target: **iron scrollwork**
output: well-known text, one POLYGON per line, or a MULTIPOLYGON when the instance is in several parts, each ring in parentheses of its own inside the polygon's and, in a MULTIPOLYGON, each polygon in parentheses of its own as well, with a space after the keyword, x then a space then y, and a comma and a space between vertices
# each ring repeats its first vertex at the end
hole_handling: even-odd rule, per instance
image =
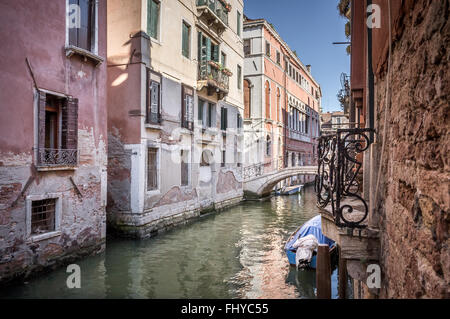
POLYGON ((366 201, 360 194, 361 190, 359 177, 361 172, 362 164, 361 154, 368 149, 371 143, 368 133, 374 132, 373 129, 352 128, 350 129, 338 129, 335 134, 324 135, 319 138, 318 155, 318 171, 315 182, 315 190, 317 194, 317 203, 318 207, 323 208, 330 204, 332 213, 335 219, 336 225, 341 227, 360 228, 366 227, 363 223, 367 218, 369 209, 366 201), (359 214, 354 214, 355 210, 359 214))

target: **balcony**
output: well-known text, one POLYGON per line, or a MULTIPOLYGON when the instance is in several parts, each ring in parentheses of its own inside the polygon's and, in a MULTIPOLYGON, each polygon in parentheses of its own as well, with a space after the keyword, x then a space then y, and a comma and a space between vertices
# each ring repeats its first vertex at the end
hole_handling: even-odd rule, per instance
POLYGON ((219 96, 219 100, 228 94, 229 90, 229 76, 232 74, 226 69, 221 69, 217 63, 213 61, 199 61, 198 80, 198 91, 206 87, 208 91, 208 95, 212 95, 216 92, 219 96))
POLYGON ((197 0, 197 9, 199 16, 199 20, 203 21, 210 28, 214 28, 219 36, 224 32, 228 25, 228 13, 231 8, 225 1, 217 0, 197 0))
POLYGON ((78 163, 78 150, 74 149, 59 149, 39 148, 37 155, 37 167, 40 169, 52 168, 71 167, 75 167, 78 163))
POLYGON ((317 205, 322 216, 322 230, 325 235, 340 244, 342 257, 346 259, 366 259, 373 260, 378 258, 379 248, 378 231, 368 226, 369 206, 362 194, 362 153, 369 149, 372 142, 369 136, 374 130, 371 129, 352 128, 354 129, 337 129, 336 133, 324 135, 319 138, 318 155, 318 172, 315 183, 315 190, 317 194, 317 205))

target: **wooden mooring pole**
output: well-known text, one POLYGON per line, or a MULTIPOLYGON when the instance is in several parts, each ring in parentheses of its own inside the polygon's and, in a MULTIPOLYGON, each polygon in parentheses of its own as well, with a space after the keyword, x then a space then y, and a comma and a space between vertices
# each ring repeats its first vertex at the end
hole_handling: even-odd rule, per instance
POLYGON ((331 265, 329 247, 330 246, 322 244, 318 246, 317 260, 316 275, 317 299, 331 299, 331 265))
POLYGON ((339 299, 346 299, 347 281, 347 268, 346 261, 342 256, 341 251, 341 247, 337 247, 339 248, 339 255, 338 276, 339 276, 338 283, 339 295, 339 299))

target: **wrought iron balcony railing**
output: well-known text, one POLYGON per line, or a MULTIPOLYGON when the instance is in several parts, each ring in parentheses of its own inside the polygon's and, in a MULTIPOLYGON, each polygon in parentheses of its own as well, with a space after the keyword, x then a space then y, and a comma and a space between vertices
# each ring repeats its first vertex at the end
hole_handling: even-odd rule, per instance
POLYGON ((331 207, 331 212, 334 217, 336 225, 340 227, 359 228, 365 228, 367 224, 367 218, 369 210, 367 202, 361 195, 361 184, 360 180, 362 164, 362 153, 369 148, 371 141, 369 134, 374 131, 373 129, 353 128, 351 129, 338 129, 335 134, 324 135, 319 138, 318 155, 318 172, 315 182, 315 190, 317 194, 317 204, 320 208, 331 207))
POLYGON ((38 166, 43 167, 69 166, 76 166, 78 162, 78 150, 74 149, 60 149, 38 148, 38 156, 37 160, 38 166))
POLYGON ((224 93, 228 93, 229 89, 229 76, 227 73, 226 69, 221 70, 217 67, 215 63, 208 61, 200 61, 199 64, 198 81, 205 81, 208 86, 213 87, 220 91, 224 93))
POLYGON ((228 24, 228 11, 224 4, 223 5, 223 1, 217 0, 197 0, 197 7, 203 7, 207 8, 218 18, 227 26, 228 24))

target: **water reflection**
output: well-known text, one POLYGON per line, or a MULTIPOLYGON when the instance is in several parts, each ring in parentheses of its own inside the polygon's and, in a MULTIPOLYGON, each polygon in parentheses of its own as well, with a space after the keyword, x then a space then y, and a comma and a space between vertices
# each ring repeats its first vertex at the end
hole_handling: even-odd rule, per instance
MULTIPOLYGON (((81 289, 67 289, 66 284, 67 275, 64 269, 59 269, 23 284, 0 289, 0 298, 178 298, 315 298, 315 272, 311 270, 297 271, 289 265, 283 250, 286 239, 300 225, 317 214, 314 195, 311 188, 305 188, 300 196, 276 197, 264 202, 247 202, 218 214, 212 214, 192 223, 151 239, 142 241, 128 240, 111 240, 107 242, 107 249, 103 254, 87 258, 78 262, 81 268, 81 289)), ((337 275, 335 270, 332 277, 333 289, 333 296, 336 296, 337 275)))

